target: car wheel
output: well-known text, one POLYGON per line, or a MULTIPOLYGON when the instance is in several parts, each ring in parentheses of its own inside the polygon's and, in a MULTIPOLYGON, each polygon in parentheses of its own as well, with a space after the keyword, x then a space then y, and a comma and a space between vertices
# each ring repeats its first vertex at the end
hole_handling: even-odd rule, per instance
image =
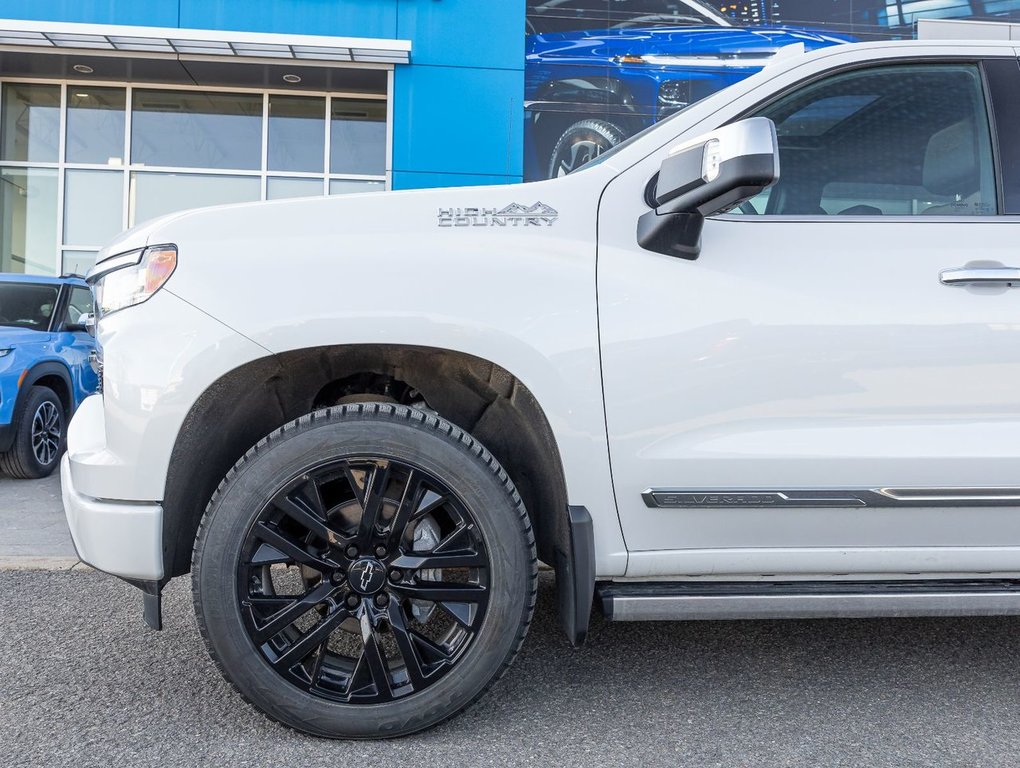
POLYGON ((602 120, 588 119, 577 122, 566 129, 554 147, 549 168, 549 179, 566 175, 594 159, 607 150, 622 142, 626 137, 625 132, 614 124, 602 120))
POLYGON ((46 477, 51 474, 58 464, 66 446, 66 419, 63 405, 54 391, 44 386, 33 386, 29 391, 26 401, 17 420, 14 443, 6 453, 0 455, 0 470, 13 477, 23 479, 46 477))
POLYGON ((245 698, 272 718, 301 731, 325 737, 368 738, 404 735, 435 725, 472 704, 508 668, 523 641, 533 614, 538 563, 530 521, 512 482, 491 454, 466 432, 421 410, 385 403, 359 403, 318 411, 285 425, 250 449, 228 474, 212 498, 199 529, 192 571, 196 616, 210 652, 223 674, 245 698))

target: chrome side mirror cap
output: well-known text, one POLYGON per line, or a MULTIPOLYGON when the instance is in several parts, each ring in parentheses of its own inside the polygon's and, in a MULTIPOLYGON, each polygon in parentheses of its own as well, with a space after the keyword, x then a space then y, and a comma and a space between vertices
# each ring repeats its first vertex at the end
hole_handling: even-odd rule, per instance
POLYGON ((779 179, 779 153, 775 124, 767 118, 757 117, 731 124, 670 149, 648 194, 648 202, 654 209, 639 217, 637 235, 639 245, 647 250, 694 260, 700 253, 701 228, 705 217, 728 211, 765 190, 779 179))

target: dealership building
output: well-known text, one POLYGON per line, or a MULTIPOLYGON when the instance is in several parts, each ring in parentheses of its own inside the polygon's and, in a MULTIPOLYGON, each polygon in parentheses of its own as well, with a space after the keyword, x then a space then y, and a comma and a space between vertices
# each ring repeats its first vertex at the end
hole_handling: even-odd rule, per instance
POLYGON ((123 229, 153 216, 202 205, 379 190, 514 182, 522 180, 524 0, 479 3, 474 0, 0 0, 0 271, 48 274, 86 271, 100 246, 123 229))

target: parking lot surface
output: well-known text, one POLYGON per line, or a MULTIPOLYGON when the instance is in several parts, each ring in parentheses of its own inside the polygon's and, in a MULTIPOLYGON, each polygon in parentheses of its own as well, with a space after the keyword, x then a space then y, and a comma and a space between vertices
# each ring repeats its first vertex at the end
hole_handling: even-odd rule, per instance
POLYGON ((15 480, 0 474, 0 569, 26 567, 68 567, 77 561, 61 504, 59 474, 40 480, 15 480))
POLYGON ((555 625, 551 577, 543 574, 539 611, 521 656, 505 678, 471 711, 429 732, 389 742, 333 742, 303 736, 265 719, 243 702, 209 662, 192 614, 188 579, 175 580, 166 591, 164 632, 156 633, 143 627, 138 592, 125 584, 92 571, 10 571, 0 573, 0 766, 379 766, 869 766, 1016 766, 1020 757, 1020 714, 1017 672, 1020 619, 979 619, 611 624, 596 620, 588 646, 572 652, 555 625))

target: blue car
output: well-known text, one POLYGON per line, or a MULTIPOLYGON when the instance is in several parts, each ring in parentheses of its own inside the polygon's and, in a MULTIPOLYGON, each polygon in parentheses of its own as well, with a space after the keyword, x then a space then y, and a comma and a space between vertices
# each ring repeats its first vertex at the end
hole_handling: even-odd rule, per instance
POLYGON ((640 130, 702 98, 756 73, 784 48, 809 50, 854 41, 851 36, 783 27, 741 26, 702 0, 610 0, 604 5, 588 0, 529 0, 525 79, 528 120, 526 177, 531 180, 565 175, 640 130))
POLYGON ((76 277, 57 278, 9 274, 0 274, 0 471, 17 478, 37 478, 49 475, 57 466, 66 444, 66 428, 74 411, 84 398, 96 390, 98 377, 89 360, 96 345, 85 324, 93 312, 93 295, 83 279, 76 277))

